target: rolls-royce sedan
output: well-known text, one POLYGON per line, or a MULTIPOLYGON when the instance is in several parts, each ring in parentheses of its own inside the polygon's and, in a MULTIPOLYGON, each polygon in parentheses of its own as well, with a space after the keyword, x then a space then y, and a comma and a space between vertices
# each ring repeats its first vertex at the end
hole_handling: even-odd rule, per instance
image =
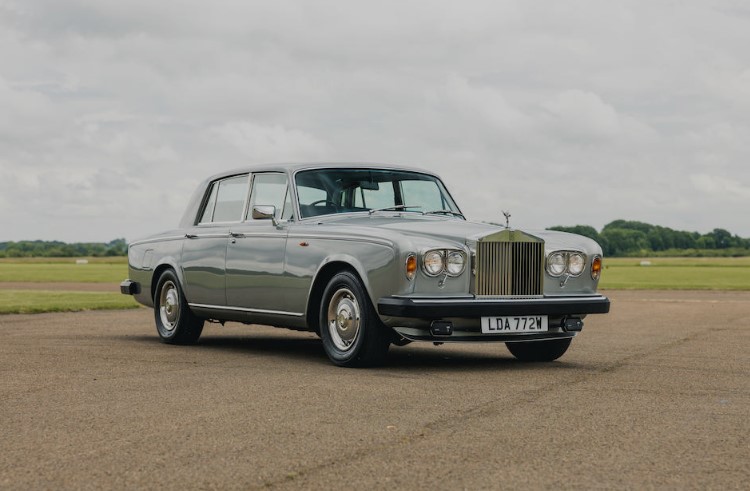
POLYGON ((121 283, 121 291, 154 310, 157 333, 164 343, 196 344, 207 321, 261 324, 316 332, 330 361, 339 366, 371 366, 384 363, 390 346, 414 342, 503 342, 515 358, 524 361, 552 361, 564 355, 587 315, 609 312, 609 299, 596 292, 602 269, 602 251, 596 241, 563 232, 518 230, 510 225, 507 213, 504 223, 486 223, 467 220, 439 177, 428 171, 381 164, 279 164, 253 167, 221 173, 205 180, 193 195, 177 228, 128 244, 129 278, 121 283))

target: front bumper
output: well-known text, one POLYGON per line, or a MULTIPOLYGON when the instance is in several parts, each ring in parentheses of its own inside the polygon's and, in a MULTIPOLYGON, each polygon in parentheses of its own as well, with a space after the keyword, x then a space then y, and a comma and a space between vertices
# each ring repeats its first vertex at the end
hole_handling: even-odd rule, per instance
POLYGON ((385 297, 378 300, 378 311, 381 315, 394 317, 427 319, 458 318, 476 318, 490 316, 545 315, 562 317, 604 313, 610 312, 610 300, 602 295, 587 295, 583 296, 549 297, 525 299, 478 299, 474 297, 464 297, 444 299, 436 298, 394 297, 385 297))
POLYGON ((447 298, 401 297, 385 297, 378 300, 378 311, 386 324, 407 340, 441 342, 521 342, 573 338, 583 327, 582 318, 589 314, 608 313, 610 306, 609 299, 601 295, 583 295, 578 296, 528 298, 478 299, 472 296, 447 298), (549 328, 547 332, 530 333, 490 334, 481 332, 481 317, 528 316, 544 315, 549 317, 549 328))

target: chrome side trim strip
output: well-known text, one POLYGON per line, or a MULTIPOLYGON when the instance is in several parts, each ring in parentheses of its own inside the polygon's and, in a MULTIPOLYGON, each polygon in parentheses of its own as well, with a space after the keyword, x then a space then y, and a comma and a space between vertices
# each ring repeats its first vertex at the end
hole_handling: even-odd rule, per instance
POLYGON ((305 315, 303 313, 299 313, 280 311, 257 309, 236 307, 226 306, 220 306, 201 304, 189 303, 190 307, 211 309, 218 310, 224 310, 242 312, 276 315, 284 315, 288 316, 301 317, 305 315))
POLYGON ((229 235, 230 236, 228 232, 224 233, 202 234, 193 234, 191 238, 195 239, 206 238, 229 238, 229 235))
POLYGON ((370 238, 366 238, 351 236, 334 236, 319 234, 293 233, 288 234, 288 239, 314 239, 338 241, 373 243, 390 247, 394 247, 394 243, 391 241, 374 237, 370 238))
POLYGON ((182 235, 178 235, 162 237, 147 239, 140 240, 132 242, 128 245, 133 246, 157 242, 177 240, 185 239, 185 234, 182 235))
POLYGON ((232 229, 237 234, 236 238, 252 238, 256 237, 275 238, 285 238, 288 236, 284 233, 262 232, 256 232, 250 231, 243 229, 232 229))

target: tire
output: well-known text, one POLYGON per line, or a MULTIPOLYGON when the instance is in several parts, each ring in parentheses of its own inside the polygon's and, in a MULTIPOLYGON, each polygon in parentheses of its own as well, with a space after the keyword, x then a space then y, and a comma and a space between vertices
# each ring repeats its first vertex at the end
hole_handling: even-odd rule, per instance
POLYGON ((567 350, 571 343, 572 338, 567 338, 563 339, 558 339, 541 341, 519 342, 507 342, 506 345, 508 349, 514 357, 523 362, 551 362, 561 357, 567 350))
POLYGON ((168 344, 187 345, 196 343, 202 332, 204 320, 195 316, 190 310, 181 288, 178 278, 173 270, 169 269, 163 272, 159 278, 154 297, 154 312, 157 331, 161 341, 168 344))
POLYGON ((330 280, 323 293, 320 312, 320 332, 325 352, 331 361, 336 365, 344 367, 361 367, 382 365, 385 361, 391 338, 391 332, 379 319, 366 292, 359 279, 351 272, 345 271, 337 274, 330 280))

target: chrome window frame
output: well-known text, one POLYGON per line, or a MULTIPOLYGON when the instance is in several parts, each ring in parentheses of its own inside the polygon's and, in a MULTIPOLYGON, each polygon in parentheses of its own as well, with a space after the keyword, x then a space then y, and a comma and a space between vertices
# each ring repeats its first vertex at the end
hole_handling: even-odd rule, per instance
MULTIPOLYGON (((201 205, 198 210, 195 226, 204 226, 230 224, 237 223, 241 223, 245 214, 249 198, 250 185, 252 182, 252 174, 248 172, 246 173, 241 173, 225 176, 209 183, 204 194, 201 205), (203 216, 211 194, 215 186, 219 186, 221 182, 243 176, 247 176, 248 180, 248 186, 246 189, 243 204, 243 211, 238 220, 228 221, 215 221, 201 222, 197 221, 203 216)), ((214 209, 211 214, 212 219, 215 212, 215 208, 218 201, 218 188, 217 190, 217 199, 214 203, 214 209)))
POLYGON ((300 208, 296 178, 299 173, 303 172, 350 169, 355 170, 389 171, 409 173, 420 175, 427 176, 436 180, 446 195, 452 202, 458 212, 461 216, 465 217, 458 204, 443 181, 438 175, 427 172, 422 172, 410 169, 393 168, 363 167, 351 166, 353 167, 316 167, 296 169, 292 171, 290 182, 294 189, 293 198, 297 220, 301 222, 309 220, 315 220, 324 217, 339 216, 343 216, 356 214, 369 213, 369 211, 360 211, 330 214, 326 215, 318 215, 310 217, 301 217, 300 208))

